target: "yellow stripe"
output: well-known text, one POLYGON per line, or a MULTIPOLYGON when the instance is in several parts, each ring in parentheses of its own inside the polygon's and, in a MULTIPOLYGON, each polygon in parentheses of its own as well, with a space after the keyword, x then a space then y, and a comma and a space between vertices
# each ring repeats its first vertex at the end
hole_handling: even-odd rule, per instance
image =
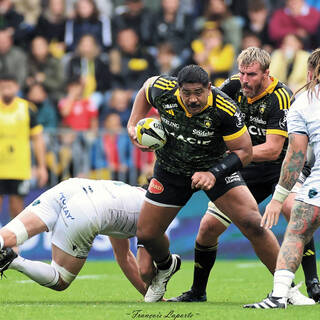
POLYGON ((283 108, 282 99, 280 95, 277 91, 273 92, 275 93, 278 99, 280 107, 280 110, 284 109, 283 108))
POLYGON ((241 100, 241 96, 238 97, 238 101, 240 104, 241 100))
POLYGON ((31 135, 33 136, 38 134, 42 132, 43 130, 43 126, 39 124, 39 125, 34 126, 36 127, 31 128, 30 132, 30 136, 31 135))
POLYGON ((239 74, 238 74, 231 76, 230 80, 231 79, 232 80, 236 80, 240 79, 240 78, 239 74))
POLYGON ((151 85, 148 85, 146 88, 145 94, 146 92, 146 98, 149 104, 151 105, 151 103, 149 99, 149 89, 151 85))
POLYGON ((280 89, 279 92, 283 99, 284 105, 283 109, 284 107, 284 109, 288 109, 288 102, 286 98, 286 95, 284 94, 283 89, 280 89))
POLYGON ((284 88, 280 89, 281 91, 281 93, 285 102, 285 109, 289 109, 290 103, 290 98, 288 98, 288 94, 284 88))
POLYGON ((159 88, 163 90, 171 90, 172 88, 160 86, 161 85, 154 84, 153 86, 157 88, 159 88))
POLYGON ((166 87, 175 87, 175 84, 171 83, 167 83, 163 81, 159 80, 158 81, 157 79, 156 84, 165 86, 166 87))
POLYGON ((266 132, 266 134, 271 134, 280 135, 286 137, 288 137, 288 135, 287 131, 276 129, 267 129, 266 132))
POLYGON ((236 110, 236 106, 235 106, 228 101, 222 98, 221 100, 221 98, 222 97, 218 95, 217 97, 217 102, 220 103, 230 110, 230 111, 235 112, 236 110), (218 99, 219 98, 220 98, 219 100, 218 99))
POLYGON ((217 103, 216 106, 220 109, 224 111, 230 115, 231 116, 232 116, 235 114, 233 113, 227 109, 217 103))
POLYGON ((245 125, 242 129, 235 133, 230 135, 224 136, 223 137, 224 141, 230 141, 235 139, 239 137, 245 133, 246 131, 247 133, 247 128, 245 125))
POLYGON ((291 104, 291 98, 287 90, 283 89, 283 91, 285 94, 287 98, 288 102, 288 110, 290 108, 291 104))
POLYGON ((170 80, 163 78, 157 78, 159 79, 155 82, 160 81, 166 82, 171 85, 176 85, 177 83, 178 82, 174 80, 170 80))

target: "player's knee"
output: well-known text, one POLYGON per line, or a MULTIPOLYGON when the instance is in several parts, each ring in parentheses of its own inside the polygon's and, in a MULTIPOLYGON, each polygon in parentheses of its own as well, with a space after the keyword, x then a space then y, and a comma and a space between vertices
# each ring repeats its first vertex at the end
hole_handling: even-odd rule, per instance
POLYGON ((66 289, 67 289, 74 279, 75 279, 76 275, 70 272, 63 267, 59 265, 54 261, 53 262, 52 260, 51 265, 56 271, 58 276, 58 280, 56 283, 49 286, 52 289, 56 291, 62 291, 66 289))
POLYGON ((145 246, 150 242, 151 242, 159 236, 161 235, 157 233, 159 232, 152 232, 151 230, 147 229, 140 229, 138 228, 136 235, 138 239, 139 243, 140 243, 145 246))
POLYGON ((265 234, 266 230, 260 226, 261 218, 261 216, 253 215, 246 217, 241 221, 241 229, 243 233, 246 237, 250 239, 250 238, 254 237, 254 238, 263 236, 265 234))

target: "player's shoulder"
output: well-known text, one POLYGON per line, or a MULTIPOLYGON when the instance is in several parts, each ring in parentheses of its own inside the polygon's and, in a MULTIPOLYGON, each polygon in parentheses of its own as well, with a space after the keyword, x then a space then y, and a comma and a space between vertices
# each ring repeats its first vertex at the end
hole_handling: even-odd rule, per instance
POLYGON ((177 87, 178 84, 177 79, 177 78, 167 75, 159 75, 161 76, 153 77, 152 80, 149 85, 152 88, 158 89, 160 91, 166 91, 171 90, 177 87))
POLYGON ((224 81, 220 87, 219 88, 219 89, 227 94, 232 97, 241 89, 241 85, 240 78, 239 74, 234 74, 224 81))
POLYGON ((233 116, 237 110, 237 106, 235 102, 224 92, 220 89, 216 87, 212 87, 211 90, 214 98, 214 102, 216 103, 212 104, 221 111, 230 115, 233 116))
POLYGON ((273 79, 274 83, 275 83, 274 88, 270 93, 271 105, 276 107, 278 109, 282 110, 286 110, 290 108, 291 104, 291 98, 293 93, 292 92, 290 88, 282 82, 276 79, 273 79))

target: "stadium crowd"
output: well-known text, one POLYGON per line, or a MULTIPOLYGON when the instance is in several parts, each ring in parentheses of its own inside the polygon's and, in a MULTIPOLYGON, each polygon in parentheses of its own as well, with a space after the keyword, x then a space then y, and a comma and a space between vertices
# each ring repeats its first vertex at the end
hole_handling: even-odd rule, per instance
POLYGON ((209 74, 213 85, 218 86, 231 75, 237 72, 236 57, 241 50, 251 46, 264 47, 272 56, 270 68, 271 74, 286 84, 294 91, 306 82, 306 64, 310 51, 320 45, 320 1, 305 0, 248 0, 244 1, 226 0, 55 0, 0 0, 0 74, 13 74, 20 85, 19 96, 35 104, 38 110, 37 114, 38 122, 44 126, 47 150, 46 163, 49 170, 49 184, 53 185, 70 176, 113 178, 133 183, 151 173, 154 158, 152 154, 143 154, 131 144, 125 129, 137 91, 148 77, 158 74, 176 75, 181 68, 192 63, 202 66, 209 74))

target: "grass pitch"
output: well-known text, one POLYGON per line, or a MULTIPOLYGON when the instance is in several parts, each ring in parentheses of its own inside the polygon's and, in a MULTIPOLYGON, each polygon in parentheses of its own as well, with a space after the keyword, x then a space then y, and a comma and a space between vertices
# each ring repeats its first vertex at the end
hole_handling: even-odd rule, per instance
MULTIPOLYGON (((243 304, 260 301, 272 288, 272 277, 261 263, 257 261, 228 261, 218 260, 212 273, 207 292, 208 299, 207 303, 167 303, 163 302, 147 304, 143 302, 142 297, 126 279, 115 262, 87 262, 78 277, 66 291, 56 292, 38 285, 29 280, 25 276, 14 271, 6 271, 6 277, 0 283, 0 319, 13 320, 36 320, 40 319, 51 320, 87 319, 98 320, 165 319, 190 319, 194 320, 219 319, 247 319, 282 319, 320 319, 320 303, 314 306, 298 307, 289 306, 287 310, 251 310, 241 308, 243 304)), ((190 288, 193 274, 193 262, 183 260, 182 269, 169 281, 166 297, 176 296, 190 288)), ((302 272, 299 268, 296 277, 296 283, 304 280, 302 272)), ((302 293, 306 293, 303 284, 302 293)))

